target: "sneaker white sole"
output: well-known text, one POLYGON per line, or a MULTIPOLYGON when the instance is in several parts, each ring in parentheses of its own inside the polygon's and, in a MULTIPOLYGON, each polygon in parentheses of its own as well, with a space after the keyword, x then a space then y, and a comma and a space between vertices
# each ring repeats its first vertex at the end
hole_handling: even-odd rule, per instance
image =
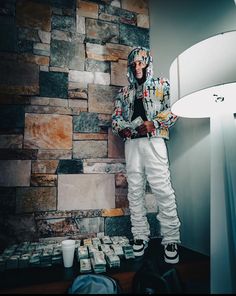
POLYGON ((175 264, 179 262, 179 256, 173 259, 169 259, 165 257, 164 258, 165 262, 171 264, 175 264))
POLYGON ((142 249, 142 250, 138 252, 136 251, 134 251, 134 253, 135 257, 143 256, 144 254, 144 249, 142 249))

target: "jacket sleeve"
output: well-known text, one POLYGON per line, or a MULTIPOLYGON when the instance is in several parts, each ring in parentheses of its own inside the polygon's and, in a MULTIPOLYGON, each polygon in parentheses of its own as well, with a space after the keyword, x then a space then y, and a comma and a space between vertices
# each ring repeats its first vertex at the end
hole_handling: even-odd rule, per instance
POLYGON ((176 115, 171 112, 170 103, 170 85, 168 79, 164 78, 162 78, 160 82, 162 86, 163 94, 163 110, 159 113, 157 115, 155 119, 154 117, 154 124, 157 128, 157 126, 165 128, 169 128, 173 126, 177 120, 178 118, 176 115))
POLYGON ((123 89, 121 89, 118 93, 115 99, 114 106, 114 110, 112 116, 112 130, 115 135, 119 136, 119 131, 120 131, 125 128, 130 126, 130 124, 126 121, 124 119, 122 115, 123 113, 123 89))

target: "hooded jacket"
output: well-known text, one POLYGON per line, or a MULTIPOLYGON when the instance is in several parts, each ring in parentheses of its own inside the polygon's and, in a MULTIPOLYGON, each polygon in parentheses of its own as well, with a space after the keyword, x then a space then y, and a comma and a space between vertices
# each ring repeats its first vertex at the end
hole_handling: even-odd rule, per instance
MULTIPOLYGON (((127 74, 129 85, 120 89, 115 99, 115 104, 114 111, 112 115, 112 130, 114 134, 119 136, 119 131, 125 128, 130 128, 131 119, 134 111, 134 104, 135 98, 142 99, 143 104, 146 115, 148 121, 153 121, 155 127, 155 131, 151 133, 153 137, 161 137, 169 140, 169 128, 174 125, 178 117, 170 111, 170 94, 169 96, 170 87, 168 79, 164 78, 153 79, 153 60, 148 49, 141 47, 137 47, 131 51, 128 57, 127 74), (136 61, 143 61, 146 65, 146 71, 144 71, 144 75, 146 75, 146 79, 143 84, 139 85, 133 73, 132 64, 136 61)), ((137 131, 131 128, 132 136, 137 135, 137 131)))

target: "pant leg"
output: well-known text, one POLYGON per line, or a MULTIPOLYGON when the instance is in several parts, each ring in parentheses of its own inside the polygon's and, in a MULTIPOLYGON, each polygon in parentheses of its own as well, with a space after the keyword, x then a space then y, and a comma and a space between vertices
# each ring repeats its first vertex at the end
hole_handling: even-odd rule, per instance
POLYGON ((175 194, 171 184, 169 167, 167 150, 165 141, 161 138, 152 138, 146 142, 148 142, 146 153, 147 153, 145 165, 147 177, 150 186, 158 201, 159 211, 157 217, 160 223, 162 239, 162 245, 166 244, 169 242, 173 242, 180 243, 180 222, 177 213, 177 208, 175 194))
POLYGON ((143 158, 140 151, 139 147, 139 143, 141 139, 135 139, 126 141, 125 146, 126 169, 128 186, 128 197, 130 213, 131 221, 131 230, 134 239, 141 239, 149 242, 150 229, 146 214, 145 198, 146 180, 144 169, 143 158))

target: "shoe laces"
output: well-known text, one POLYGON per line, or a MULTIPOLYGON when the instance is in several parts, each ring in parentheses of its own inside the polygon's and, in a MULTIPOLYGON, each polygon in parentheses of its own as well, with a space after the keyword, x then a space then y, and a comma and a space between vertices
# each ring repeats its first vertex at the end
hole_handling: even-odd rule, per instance
POLYGON ((168 245, 167 243, 166 250, 173 252, 179 250, 177 248, 177 244, 175 243, 169 243, 168 245))

